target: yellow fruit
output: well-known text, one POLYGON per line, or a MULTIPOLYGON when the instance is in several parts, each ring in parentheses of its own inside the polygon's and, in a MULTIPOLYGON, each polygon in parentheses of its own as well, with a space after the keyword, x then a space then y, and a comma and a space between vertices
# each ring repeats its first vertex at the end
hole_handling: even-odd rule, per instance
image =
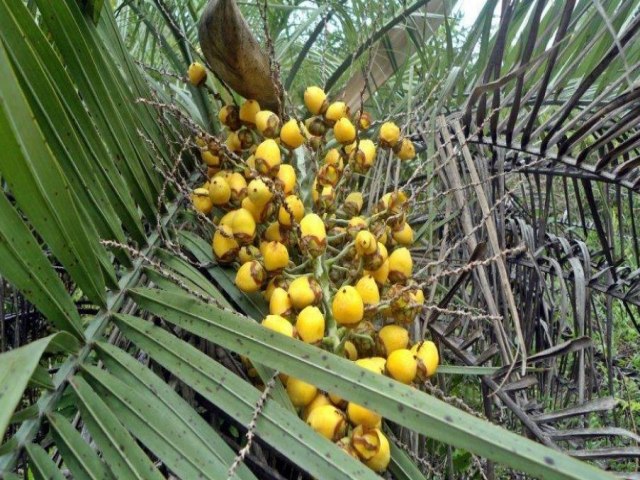
POLYGON ((279 315, 267 315, 262 322, 262 324, 264 327, 289 337, 293 337, 294 330, 293 329, 293 325, 285 318, 279 315))
POLYGON ((201 151, 201 158, 204 163, 211 167, 220 167, 221 161, 218 150, 213 150, 210 148, 203 148, 201 151))
POLYGON ((338 395, 334 393, 329 393, 329 398, 332 403, 336 406, 342 410, 346 409, 348 402, 338 395))
POLYGON ((318 393, 314 399, 304 409, 302 415, 302 419, 306 421, 313 410, 320 407, 330 405, 331 407, 331 403, 329 399, 326 395, 322 393, 318 393))
POLYGON ((399 142, 400 146, 399 151, 395 152, 400 160, 409 160, 415 158, 416 155, 414 143, 409 139, 405 137, 399 142))
POLYGON ((209 188, 208 192, 211 199, 213 205, 219 206, 226 205, 229 201, 231 197, 231 189, 228 183, 224 178, 220 177, 214 177, 209 184, 209 188))
POLYGON ((410 384, 416 377, 418 362, 414 353, 405 348, 401 348, 394 351, 388 356, 386 364, 387 373, 394 379, 406 384, 410 384))
POLYGON ((358 151, 355 158, 356 166, 356 170, 361 173, 369 170, 373 165, 375 161, 376 155, 376 149, 375 145, 372 140, 366 139, 361 139, 358 146, 358 151))
POLYGON ((232 210, 228 212, 220 219, 218 226, 227 226, 231 228, 233 220, 235 216, 236 210, 232 210))
POLYGON ((277 222, 272 222, 265 231, 264 236, 265 240, 270 241, 274 241, 282 243, 286 242, 286 237, 283 235, 280 224, 277 222))
POLYGON ((280 184, 285 195, 288 195, 294 191, 296 184, 296 175, 295 170, 293 166, 288 164, 281 164, 276 177, 276 181, 280 184))
POLYGON ((247 187, 247 194, 251 201, 257 206, 262 206, 269 202, 273 196, 273 195, 266 183, 262 179, 258 178, 252 180, 247 187))
POLYGON ((356 360, 355 363, 359 366, 368 370, 374 373, 383 374, 385 369, 386 363, 386 359, 379 357, 369 357, 356 360))
POLYGON ((416 356, 418 360, 418 375, 422 380, 432 376, 436 373, 439 363, 439 354, 436 345, 431 341, 423 341, 414 345, 411 350, 416 356))
POLYGON ((301 250, 306 254, 316 257, 322 254, 326 249, 327 242, 326 239, 326 231, 324 223, 320 217, 317 214, 311 213, 304 216, 300 222, 300 232, 301 230, 300 246, 301 250))
POLYGON ((353 342, 347 340, 344 344, 343 356, 348 359, 352 361, 356 361, 358 358, 358 352, 356 347, 353 342))
POLYGON ((213 250, 216 257, 220 263, 227 263, 232 261, 235 257, 239 249, 239 245, 234 238, 233 233, 230 227, 226 225, 220 225, 216 231, 213 238, 212 245, 213 250))
POLYGON ((400 349, 406 349, 409 343, 409 333, 407 329, 397 325, 387 325, 378 332, 377 341, 378 349, 382 355, 387 356, 393 352, 400 349))
POLYGON ((382 417, 375 412, 353 402, 349 402, 347 409, 347 414, 351 423, 355 425, 361 425, 372 428, 378 425, 382 417))
POLYGON ((239 117, 241 121, 245 124, 250 125, 255 125, 255 120, 256 114, 260 111, 260 107, 259 103, 255 100, 246 100, 241 106, 239 112, 239 117))
POLYGON ((339 101, 333 103, 329 105, 325 113, 325 119, 329 126, 333 126, 337 121, 344 117, 348 117, 349 113, 349 107, 343 102, 339 101))
POLYGON ((197 211, 207 215, 210 213, 213 207, 213 203, 209 195, 208 189, 204 188, 197 188, 192 192, 191 198, 193 206, 197 211))
POLYGON ((279 276, 274 276, 268 283, 263 295, 267 302, 269 302, 276 288, 283 288, 286 292, 288 285, 286 281, 283 277, 279 276))
POLYGON ((325 322, 324 316, 318 307, 312 306, 307 306, 298 314, 296 322, 296 329, 299 337, 306 343, 316 343, 324 338, 325 322))
POLYGON ((328 185, 323 187, 320 193, 319 197, 318 202, 321 208, 326 210, 335 207, 336 192, 332 185, 328 185))
POLYGON ((252 260, 242 265, 237 271, 235 279, 235 283, 238 288, 244 292, 250 293, 258 291, 261 287, 266 279, 266 273, 263 266, 257 260, 252 260))
POLYGON ((412 244, 414 240, 414 232, 408 222, 405 222, 400 225, 398 229, 394 229, 392 235, 393 238, 398 244, 408 246, 412 244))
POLYGON ((359 128, 362 130, 367 130, 371 125, 372 121, 371 116, 368 112, 364 111, 358 117, 359 128))
POLYGON ((355 239, 358 232, 367 228, 367 224, 365 219, 361 217, 353 217, 349 220, 347 229, 348 233, 355 239))
POLYGON ((364 306, 362 298, 356 289, 351 286, 345 286, 340 288, 333 298, 332 307, 332 313, 337 323, 341 325, 352 325, 356 324, 362 320, 364 313, 364 306))
POLYGON ((312 410, 307 419, 307 423, 318 433, 331 441, 336 441, 343 437, 346 431, 347 424, 346 423, 344 413, 332 405, 323 405, 312 410))
POLYGON ((235 131, 231 131, 228 135, 226 141, 225 139, 225 144, 232 152, 239 153, 242 151, 242 141, 238 135, 235 131))
POLYGON ((292 304, 287 291, 280 287, 276 287, 271 294, 269 301, 269 310, 270 314, 275 315, 279 315, 284 317, 288 317, 292 311, 292 304))
POLYGON ((218 118, 221 123, 226 126, 232 131, 238 130, 241 126, 239 115, 239 110, 237 106, 233 105, 227 105, 222 107, 218 114, 218 118))
POLYGON ((363 203, 363 197, 362 193, 358 192, 351 192, 346 198, 344 204, 344 210, 348 215, 353 216, 358 215, 362 209, 363 203))
POLYGON ((206 69, 200 62, 194 62, 189 65, 188 71, 188 75, 189 81, 193 86, 198 86, 204 83, 206 79, 207 75, 206 69))
POLYGON ((301 310, 307 306, 318 303, 322 296, 320 288, 316 280, 307 276, 297 278, 291 282, 288 291, 293 305, 297 310, 301 310))
POLYGON ((294 195, 290 195, 285 198, 285 205, 280 206, 278 214, 278 222, 285 227, 290 227, 294 222, 299 223, 304 216, 304 205, 300 199, 294 195), (293 214, 293 220, 291 219, 293 214))
POLYGON ((355 247, 358 254, 362 256, 365 255, 369 255, 375 253, 377 248, 377 242, 373 234, 367 230, 362 230, 357 233, 355 240, 355 247))
POLYGON ((310 404, 317 395, 317 389, 315 386, 292 377, 288 377, 286 388, 287 393, 292 403, 295 407, 304 407, 310 404))
POLYGON ((231 201, 237 205, 241 203, 242 199, 246 196, 247 188, 247 184, 246 180, 243 175, 237 172, 234 172, 229 176, 228 183, 231 193, 231 201))
POLYGON ((305 90, 304 95, 304 101, 306 108, 314 115, 323 114, 327 107, 326 99, 326 95, 324 91, 320 88, 316 86, 310 86, 305 90))
POLYGON ((411 255, 408 249, 404 247, 402 247, 393 251, 389 257, 389 279, 393 282, 404 282, 410 278, 412 273, 413 264, 411 255))
POLYGON ((379 142, 381 147, 385 148, 389 148, 394 146, 398 141, 400 137, 400 129, 395 123, 391 122, 386 122, 380 127, 379 138, 379 142))
POLYGON ((292 118, 282 126, 280 133, 280 139, 283 145, 288 148, 293 150, 301 146, 304 142, 305 138, 298 123, 296 119, 292 118))
POLYGON ((338 120, 333 128, 335 140, 344 145, 345 144, 350 144, 355 140, 356 136, 356 130, 354 126, 348 118, 344 117, 338 120))
POLYGON ((255 160, 256 168, 261 174, 268 175, 272 177, 276 176, 281 163, 281 153, 278 144, 272 139, 267 139, 259 144, 255 152, 255 160))
POLYGON ((256 230, 256 223, 250 211, 244 208, 241 208, 236 210, 232 220, 231 227, 234 236, 240 244, 246 244, 251 243, 255 236, 256 230))
POLYGON ((252 178, 255 174, 256 167, 255 162, 255 155, 251 154, 246 160, 245 163, 246 165, 244 169, 243 173, 247 179, 248 179, 252 178))
POLYGON ((269 209, 269 205, 268 203, 263 206, 259 206, 253 203, 248 196, 243 199, 241 203, 241 207, 249 211, 252 215, 256 223, 261 223, 264 219, 267 214, 269 209))
POLYGON ((325 186, 335 186, 339 180, 341 175, 341 172, 335 165, 325 164, 320 166, 317 176, 317 181, 320 185, 325 186))
POLYGON ((260 254, 258 248, 253 245, 246 245, 241 247, 238 253, 238 259, 241 264, 243 264, 257 259, 260 254))
POLYGON ((273 241, 268 243, 262 251, 265 269, 270 273, 274 273, 282 270, 289 264, 289 254, 287 248, 281 242, 273 241))
POLYGON ((380 300, 380 295, 378 287, 374 278, 370 275, 366 275, 359 279, 355 286, 362 299, 365 306, 374 306, 378 304, 380 300))
POLYGON ((367 428, 360 426, 353 430, 351 437, 351 445, 363 462, 371 469, 376 472, 382 472, 387 469, 390 462, 390 448, 388 440, 379 428, 367 428))
POLYGON ((335 148, 331 148, 326 154, 323 162, 327 165, 331 165, 335 166, 338 170, 342 170, 344 166, 344 162, 343 161, 342 156, 339 150, 335 148))
POLYGON ((365 270, 370 271, 374 271, 380 268, 388 258, 387 250, 384 244, 378 241, 376 246, 376 250, 374 253, 363 256, 364 263, 363 265, 365 270))
POLYGON ((260 134, 266 138, 276 138, 280 131, 280 125, 281 123, 279 117, 274 113, 270 111, 266 110, 260 110, 255 116, 255 121, 256 127, 260 134))

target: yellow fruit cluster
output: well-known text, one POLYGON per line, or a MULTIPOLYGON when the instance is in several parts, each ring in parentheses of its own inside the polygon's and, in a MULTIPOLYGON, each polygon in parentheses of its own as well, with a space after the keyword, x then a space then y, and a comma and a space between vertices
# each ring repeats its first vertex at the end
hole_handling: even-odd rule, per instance
MULTIPOLYGON (((400 160, 415 158, 415 147, 393 122, 382 123, 374 136, 371 119, 366 112, 352 117, 345 102, 329 102, 322 89, 310 86, 304 93, 304 103, 310 116, 304 121, 263 110, 254 99, 221 108, 218 119, 227 128, 226 140, 197 138, 202 160, 208 166, 208 180, 192 193, 193 208, 212 219, 216 227, 211 244, 217 261, 236 269, 235 283, 242 292, 262 295, 270 313, 262 320, 263 327, 347 357, 362 367, 407 384, 433 376, 438 366, 438 350, 431 341, 420 341, 411 346, 407 325, 417 317, 425 302, 424 292, 413 279, 413 262, 410 249, 414 241, 414 231, 408 221, 409 199, 403 191, 387 193, 374 205, 360 189, 380 149, 391 149, 400 160), (292 165, 293 151, 303 147, 308 155, 321 159, 309 191, 301 191, 296 170, 292 165)), ((381 429, 381 416, 360 405, 342 399, 295 378, 284 378, 288 394, 307 424, 376 471, 383 471, 389 463, 389 443, 381 429)), ((196 68, 188 73, 194 84, 202 83, 196 68)))

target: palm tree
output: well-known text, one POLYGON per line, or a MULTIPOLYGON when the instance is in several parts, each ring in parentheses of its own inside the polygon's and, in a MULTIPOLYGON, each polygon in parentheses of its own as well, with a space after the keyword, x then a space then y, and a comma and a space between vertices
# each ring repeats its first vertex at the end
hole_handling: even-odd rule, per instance
MULTIPOLYGON (((622 333, 637 343, 640 253, 634 203, 640 184, 638 1, 487 1, 473 26, 464 32, 448 1, 303 1, 236 2, 275 67, 269 78, 285 86, 284 109, 300 103, 304 86, 315 83, 379 120, 394 119, 419 148, 417 159, 401 164, 382 156, 364 180, 370 208, 384 193, 403 188, 417 198, 410 221, 416 227, 416 279, 426 284, 427 306, 412 326, 414 338, 433 337, 445 361, 436 379, 413 388, 363 370, 347 360, 285 337, 275 338, 256 323, 266 312, 264 303, 236 289, 231 271, 215 262, 210 245, 213 227, 188 208, 190 191, 203 177, 193 138, 199 132, 217 133, 216 111, 238 97, 216 77, 203 88, 191 87, 183 76, 192 60, 204 61, 198 42, 198 22, 206 1, 0 0, 0 275, 0 433, 0 475, 4 478, 166 478, 376 478, 375 474, 300 421, 277 374, 281 371, 381 413, 391 441, 390 479, 503 477, 520 473, 543 478, 611 478, 606 469, 631 478, 640 452, 636 430, 638 384, 630 353, 615 351, 622 333), (250 359, 258 379, 250 379, 240 357, 250 359)), ((295 157, 303 186, 312 182, 313 158, 300 154, 295 157)))

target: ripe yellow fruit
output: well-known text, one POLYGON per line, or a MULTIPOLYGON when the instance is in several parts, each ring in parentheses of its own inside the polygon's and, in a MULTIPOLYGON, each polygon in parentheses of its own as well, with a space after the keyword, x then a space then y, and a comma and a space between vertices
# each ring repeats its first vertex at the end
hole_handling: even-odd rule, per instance
POLYGON ((377 249, 377 241, 374 236, 370 231, 366 230, 360 230, 357 234, 355 238, 355 248, 358 254, 362 256, 365 255, 369 255, 375 253, 377 249))
POLYGON ((344 117, 348 117, 349 113, 349 108, 344 102, 338 101, 329 105, 325 113, 325 120, 329 126, 333 126, 337 121, 344 117))
POLYGON ((265 269, 270 273, 274 273, 282 270, 289 264, 289 254, 286 246, 281 243, 276 241, 272 241, 267 243, 264 249, 262 249, 262 253, 264 260, 265 269))
POLYGON ((285 317, 289 317, 292 312, 292 304, 287 291, 280 287, 276 287, 271 294, 269 301, 269 310, 270 314, 275 315, 279 315, 285 317))
POLYGON ((285 198, 285 205, 280 206, 278 214, 278 222, 285 227, 291 227, 294 222, 299 223, 304 216, 304 205, 300 199, 300 198, 295 195, 290 195, 285 198))
POLYGON ((255 236, 256 230, 256 223, 250 211, 244 208, 241 208, 236 210, 231 223, 231 228, 236 239, 240 244, 248 244, 252 242, 255 236))
POLYGON ((356 347, 354 343, 350 341, 346 341, 344 344, 343 356, 349 360, 354 361, 358 360, 358 352, 356 347))
POLYGON ((324 405, 312 410, 307 419, 307 423, 318 433, 331 441, 336 441, 343 437, 346 431, 347 424, 346 423, 344 413, 332 405, 324 405))
POLYGON ((318 203, 320 207, 324 210, 328 210, 333 209, 336 197, 336 191, 333 186, 329 185, 325 185, 322 189, 319 196, 318 203))
POLYGON ((293 305, 297 310, 301 310, 307 306, 317 304, 320 300, 322 296, 321 290, 316 280, 306 276, 305 276, 294 279, 289 286, 288 291, 293 305))
POLYGON ((366 220, 362 217, 358 216, 359 217, 353 217, 349 220, 347 228, 348 233, 355 239, 358 232, 367 228, 366 220))
POLYGON ((393 282, 404 282, 410 278, 412 273, 413 263, 411 255, 409 251, 406 247, 402 247, 393 251, 389 257, 389 279, 393 282))
POLYGON ((366 428, 362 426, 358 426, 353 431, 351 437, 351 445, 361 459, 368 467, 376 472, 382 472, 387 469, 390 462, 390 448, 388 440, 379 428, 366 428))
POLYGON ((267 228, 264 233, 265 240, 270 241, 276 241, 284 244, 286 242, 286 238, 283 234, 280 224, 277 222, 272 222, 267 228))
POLYGON ((326 154, 323 162, 327 165, 334 165, 338 170, 342 170, 344 168, 344 164, 342 156, 339 150, 335 148, 331 148, 326 154))
POLYGON ((266 183, 262 179, 258 178, 252 180, 247 187, 247 194, 249 199, 257 206, 264 206, 272 199, 273 195, 266 183))
POLYGON ((255 100, 246 100, 241 106, 239 112, 239 117, 242 122, 247 125, 255 125, 255 120, 256 114, 260 111, 260 107, 259 103, 255 100))
POLYGON ((329 399, 326 395, 322 393, 318 393, 314 399, 304 409, 302 415, 302 419, 306 421, 313 410, 320 407, 324 406, 331 405, 331 403, 329 399))
POLYGON ((316 115, 324 113, 327 107, 326 96, 325 92, 320 88, 316 86, 307 87, 304 93, 304 102, 306 107, 312 115, 316 115))
POLYGON ((213 205, 219 206, 226 205, 229 201, 231 197, 231 189, 228 182, 224 178, 220 177, 214 177, 209 184, 209 195, 212 201, 213 205))
POLYGON ((359 279, 355 286, 362 299, 365 306, 374 306, 378 304, 380 300, 380 295, 378 287, 374 278, 370 275, 366 275, 359 279))
MULTIPOLYGON (((376 147, 374 143, 369 139, 361 139, 358 145, 358 151, 355 156, 356 170, 362 173, 367 172, 374 164, 376 156, 376 147)), ((353 148, 355 148, 355 144, 354 142, 353 148)))
POLYGON ((200 62, 194 62, 189 65, 188 71, 188 75, 189 81, 193 86, 198 86, 204 83, 206 79, 207 75, 206 69, 200 62))
POLYGON ((402 348, 394 351, 388 356, 386 364, 387 373, 394 379, 406 384, 410 384, 415 379, 417 372, 418 362, 415 354, 408 349, 402 348))
POLYGON ((214 205, 209 195, 208 189, 204 188, 197 188, 192 192, 191 198, 193 206, 197 211, 207 215, 210 213, 214 205))
POLYGON ((225 139, 225 144, 232 152, 239 153, 242 151, 242 141, 238 135, 235 131, 231 131, 228 135, 226 141, 225 139))
POLYGON ((292 150, 297 148, 301 146, 304 142, 305 138, 301 129, 296 119, 292 118, 282 126, 280 133, 280 139, 283 145, 288 148, 292 150))
POLYGON ((243 264, 257 259, 260 254, 258 248, 253 245, 246 245, 241 247, 238 253, 238 259, 241 264, 243 264))
POLYGON ((263 294, 266 301, 269 302, 276 288, 281 288, 286 291, 288 289, 288 285, 285 279, 281 276, 274 276, 268 283, 263 294))
POLYGON ((333 129, 335 140, 342 144, 350 144, 355 140, 356 136, 356 131, 355 127, 349 119, 345 117, 341 117, 335 124, 333 129))
POLYGON ((280 127, 281 123, 279 117, 274 113, 270 111, 266 110, 260 110, 255 116, 255 123, 257 129, 263 137, 268 138, 277 138, 280 132, 280 127))
POLYGON ((378 349, 382 355, 387 356, 393 352, 400 349, 406 349, 409 343, 409 333, 407 329, 397 325, 386 325, 378 332, 377 339, 377 343, 378 349))
POLYGON ((364 111, 362 113, 358 115, 358 119, 359 127, 362 130, 367 130, 371 125, 372 121, 371 116, 368 112, 364 111))
POLYGON ((324 316, 320 310, 320 309, 314 306, 307 306, 298 314, 296 322, 296 329, 299 337, 306 343, 316 343, 324 338, 325 322, 324 316))
POLYGON ((279 315, 267 315, 262 322, 262 324, 264 327, 289 337, 293 337, 294 332, 293 325, 285 318, 279 315))
POLYGON ((318 391, 315 386, 292 377, 288 377, 286 388, 287 393, 292 403, 295 407, 304 407, 310 404, 316 396, 318 391))
POLYGON ((215 151, 208 148, 201 149, 201 158, 204 163, 210 167, 214 167, 216 168, 220 166, 221 160, 217 150, 215 151))
POLYGON ((356 324, 362 320, 364 313, 364 304, 362 298, 356 289, 351 286, 345 286, 340 288, 333 298, 332 307, 332 313, 337 323, 341 325, 352 325, 356 324))
POLYGON ((400 160, 409 160, 415 158, 416 155, 414 143, 409 139, 405 137, 399 143, 400 147, 396 153, 396 154, 400 160))
POLYGON ((231 201, 236 205, 240 204, 243 199, 246 195, 247 191, 247 184, 246 180, 243 175, 237 172, 233 172, 229 177, 227 181, 231 192, 231 201))
POLYGON ((232 131, 238 130, 241 126, 238 107, 234 105, 225 105, 220 109, 218 116, 219 121, 228 128, 232 131))
POLYGON ((277 175, 281 162, 281 153, 278 144, 272 139, 267 139, 257 146, 255 153, 255 160, 256 168, 259 173, 273 177, 277 175))
POLYGON ((414 232, 409 223, 405 221, 397 228, 393 230, 392 235, 393 238, 398 244, 408 246, 412 244, 414 240, 414 232))
POLYGON ((379 143, 381 147, 385 148, 389 148, 393 147, 397 143, 400 138, 400 129, 395 123, 391 122, 386 122, 380 127, 379 138, 379 143))
POLYGON ((411 350, 416 356, 418 360, 418 374, 421 379, 425 379, 432 376, 436 373, 439 363, 439 355, 438 350, 434 342, 430 341, 423 341, 414 345, 411 350))
POLYGON ((325 224, 319 216, 313 212, 304 216, 300 222, 300 232, 301 230, 300 246, 301 250, 306 254, 316 257, 322 254, 325 250, 327 245, 325 224))
POLYGON ((220 263, 229 263, 234 259, 239 249, 239 245, 234 238, 232 230, 229 226, 221 224, 216 231, 213 238, 212 245, 213 250, 216 257, 220 263))
POLYGON ((353 216, 358 215, 362 209, 363 203, 363 197, 362 193, 358 192, 351 192, 346 198, 344 204, 344 210, 348 215, 353 216))
POLYGON ((334 393, 329 393, 329 398, 332 403, 336 406, 342 410, 346 409, 348 402, 338 395, 334 393))
POLYGON ((248 196, 243 199, 241 203, 241 207, 249 211, 252 215, 256 223, 261 223, 268 214, 269 210, 270 204, 268 203, 262 206, 257 205, 253 203, 248 196))
POLYGON ((267 275, 263 266, 256 260, 252 260, 242 265, 237 271, 235 279, 235 283, 238 288, 244 292, 249 293, 257 292, 262 287, 267 275))
POLYGON ((341 173, 339 169, 335 165, 325 164, 319 167, 317 177, 317 181, 320 185, 325 186, 335 186, 339 180, 341 173))
POLYGON ((276 180, 281 186, 284 194, 287 195, 291 194, 294 190, 296 185, 296 175, 295 170, 293 166, 288 164, 281 164, 276 177, 276 180))
POLYGON ((386 359, 381 357, 369 357, 356 360, 355 363, 359 366, 368 370, 374 373, 383 374, 385 370, 386 363, 386 359))
POLYGON ((347 409, 347 414, 351 423, 355 425, 361 425, 372 428, 378 425, 382 418, 380 415, 375 412, 353 402, 349 402, 347 409))

